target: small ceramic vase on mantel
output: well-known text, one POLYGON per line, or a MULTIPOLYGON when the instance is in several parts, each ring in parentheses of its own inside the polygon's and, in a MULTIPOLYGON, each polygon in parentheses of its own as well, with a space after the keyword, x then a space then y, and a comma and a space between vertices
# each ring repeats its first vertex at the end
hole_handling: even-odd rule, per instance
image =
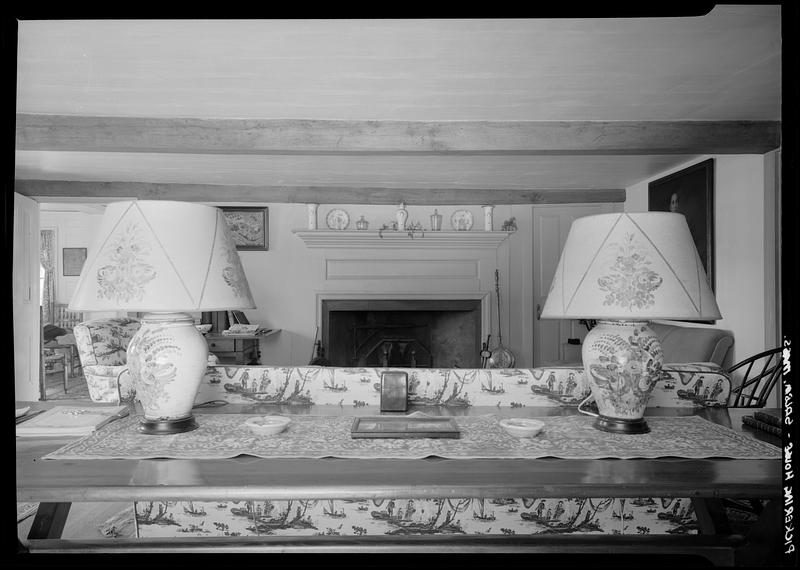
POLYGON ((484 212, 484 226, 485 231, 493 231, 493 215, 494 205, 487 205, 482 207, 484 212))
POLYGON ((405 206, 405 202, 401 202, 396 212, 397 231, 402 231, 406 230, 406 224, 408 217, 408 212, 405 206))
POLYGON ((318 204, 314 203, 308 203, 307 206, 308 217, 307 224, 309 230, 317 230, 317 216, 318 204))
POLYGON ((433 214, 430 216, 431 224, 431 231, 441 231, 443 217, 439 214, 437 209, 435 209, 433 214))
POLYGON ((356 229, 359 230, 367 230, 369 226, 369 222, 365 219, 363 215, 361 215, 360 219, 356 221, 356 229))

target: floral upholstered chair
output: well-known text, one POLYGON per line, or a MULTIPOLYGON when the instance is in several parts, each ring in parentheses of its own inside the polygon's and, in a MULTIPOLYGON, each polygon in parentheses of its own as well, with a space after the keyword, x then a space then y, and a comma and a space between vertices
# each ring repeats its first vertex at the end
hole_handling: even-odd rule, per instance
POLYGON ((73 330, 81 363, 91 399, 96 402, 118 403, 120 399, 130 395, 133 388, 132 381, 127 365, 127 347, 140 325, 139 320, 128 318, 107 318, 87 321, 75 325, 73 330))

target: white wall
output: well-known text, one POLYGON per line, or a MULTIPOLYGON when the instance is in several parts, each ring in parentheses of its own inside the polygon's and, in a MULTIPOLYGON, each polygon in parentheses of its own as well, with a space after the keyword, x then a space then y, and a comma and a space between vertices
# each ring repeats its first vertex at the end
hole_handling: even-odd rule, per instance
MULTIPOLYGON (((326 275, 326 258, 421 259, 441 258, 445 255, 457 255, 456 250, 435 252, 431 250, 310 250, 292 230, 307 228, 307 210, 304 204, 251 204, 247 206, 263 205, 269 207, 269 251, 240 251, 240 257, 258 308, 245 312, 250 322, 281 329, 281 333, 261 341, 262 363, 289 365, 307 364, 312 357, 313 342, 317 324, 317 295, 323 293, 375 293, 376 289, 387 292, 436 293, 454 284, 425 279, 399 280, 395 283, 371 280, 334 281, 326 275)), ((530 252, 524 248, 525 236, 530 234, 531 206, 497 206, 494 212, 494 228, 499 229, 505 219, 515 215, 520 229, 487 258, 482 254, 480 275, 468 284, 463 280, 458 282, 471 292, 494 292, 494 267, 501 271, 501 287, 503 343, 516 353, 520 366, 532 362, 532 351, 529 297, 519 292, 530 285, 530 252)), ((325 218, 330 209, 341 208, 347 211, 351 220, 350 229, 355 229, 355 223, 363 214, 370 223, 369 229, 374 230, 394 220, 395 206, 319 205, 318 216, 318 229, 326 229, 325 218)), ((429 217, 436 208, 443 217, 443 230, 450 229, 450 215, 459 208, 471 210, 474 220, 473 231, 482 231, 484 218, 480 206, 408 206, 408 223, 419 221, 426 228, 430 227, 429 217)), ((496 304, 492 297, 491 318, 492 337, 496 342, 496 304)))
POLYGON ((732 363, 774 346, 777 318, 776 314, 775 227, 774 221, 775 193, 775 152, 764 155, 706 155, 627 188, 625 211, 648 211, 648 183, 709 158, 714 158, 714 197, 715 295, 723 318, 715 323, 714 327, 730 330, 735 334, 732 363))
MULTIPOLYGON (((55 266, 54 270, 55 296, 55 302, 61 304, 68 304, 77 285, 80 276, 63 276, 63 248, 83 247, 87 248, 87 259, 92 256, 96 231, 102 218, 102 213, 62 212, 40 211, 40 229, 53 229, 55 233, 54 248, 55 266)), ((84 312, 84 319, 111 317, 125 314, 124 312, 102 311, 84 312)))
POLYGON ((55 257, 55 290, 57 303, 68 303, 77 285, 79 276, 63 276, 63 248, 87 247, 87 256, 91 257, 95 233, 102 218, 102 213, 94 214, 75 212, 55 212, 41 211, 40 216, 40 229, 55 229, 54 253, 55 257))

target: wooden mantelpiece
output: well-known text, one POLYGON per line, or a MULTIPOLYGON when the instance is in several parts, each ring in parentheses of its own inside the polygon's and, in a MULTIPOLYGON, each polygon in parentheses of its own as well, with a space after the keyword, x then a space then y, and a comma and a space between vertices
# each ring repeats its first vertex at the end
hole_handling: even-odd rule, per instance
POLYGON ((496 248, 511 235, 510 232, 494 231, 433 231, 415 232, 388 230, 339 231, 333 230, 292 230, 301 239, 309 249, 336 248, 382 249, 391 248, 462 248, 466 249, 485 248, 496 248))

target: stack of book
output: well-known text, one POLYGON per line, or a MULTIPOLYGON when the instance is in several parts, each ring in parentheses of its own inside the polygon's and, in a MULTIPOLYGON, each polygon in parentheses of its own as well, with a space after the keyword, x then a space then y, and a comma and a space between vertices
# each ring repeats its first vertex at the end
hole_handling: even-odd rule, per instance
POLYGON ((782 433, 783 421, 781 416, 777 413, 772 413, 760 411, 755 411, 753 415, 743 416, 742 420, 744 424, 777 436, 781 437, 782 433))

